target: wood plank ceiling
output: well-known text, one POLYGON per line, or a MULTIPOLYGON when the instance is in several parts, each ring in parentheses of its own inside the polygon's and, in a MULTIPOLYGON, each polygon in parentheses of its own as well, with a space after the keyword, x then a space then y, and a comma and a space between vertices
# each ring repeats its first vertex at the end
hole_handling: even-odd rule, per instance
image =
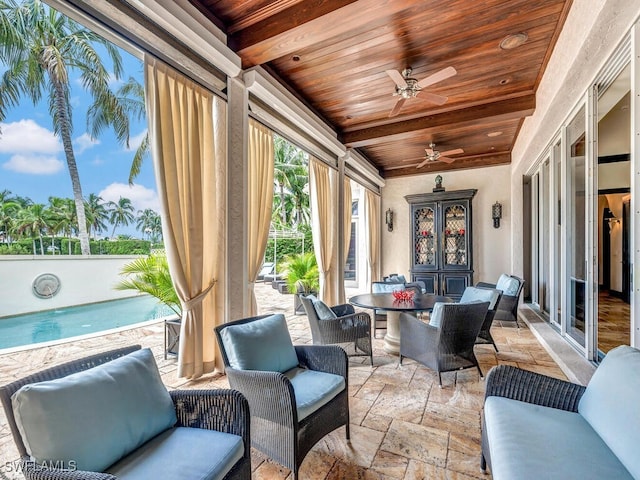
POLYGON ((534 112, 536 91, 571 4, 571 0, 423 0, 190 0, 228 35, 228 45, 241 57, 244 69, 260 64, 280 79, 337 131, 342 141, 348 146, 357 148, 377 166, 382 176, 391 177, 509 163, 514 142, 524 118, 534 112), (399 98, 394 96, 395 84, 386 71, 413 68, 411 77, 421 80, 449 66, 455 67, 457 74, 424 88, 423 92, 445 96, 448 100, 440 106, 418 96, 407 100, 395 117, 388 116, 399 98), (425 158, 425 150, 432 141, 438 151, 464 149, 451 163, 433 161, 416 168, 425 158), (509 36, 524 33, 525 43, 513 49, 502 49, 501 42, 509 36))

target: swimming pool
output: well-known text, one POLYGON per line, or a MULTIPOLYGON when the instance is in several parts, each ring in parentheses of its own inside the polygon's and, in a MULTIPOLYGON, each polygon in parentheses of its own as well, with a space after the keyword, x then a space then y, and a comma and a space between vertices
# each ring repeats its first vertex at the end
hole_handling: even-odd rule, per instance
POLYGON ((15 316, 0 318, 0 350, 9 348, 54 341, 118 328, 172 315, 174 312, 149 295, 135 297, 85 305, 57 309, 15 316))

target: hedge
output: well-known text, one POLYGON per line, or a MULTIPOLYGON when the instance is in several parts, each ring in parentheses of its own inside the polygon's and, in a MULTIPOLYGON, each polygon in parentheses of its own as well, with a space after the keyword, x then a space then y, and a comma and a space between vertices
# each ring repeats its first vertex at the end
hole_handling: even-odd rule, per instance
MULTIPOLYGON (((90 250, 92 255, 146 255, 150 254, 151 248, 151 242, 146 240, 119 240, 115 241, 99 240, 90 240, 90 250)), ((71 243, 71 255, 81 255, 81 249, 79 240, 74 238, 70 239, 61 237, 54 237, 53 240, 54 251, 51 251, 52 241, 51 237, 43 237, 43 247, 46 255, 69 255, 69 243, 71 243)), ((0 255, 33 255, 33 240, 29 238, 18 240, 10 244, 0 244, 0 255)), ((40 241, 38 237, 35 241, 36 249, 36 255, 40 255, 40 241)))

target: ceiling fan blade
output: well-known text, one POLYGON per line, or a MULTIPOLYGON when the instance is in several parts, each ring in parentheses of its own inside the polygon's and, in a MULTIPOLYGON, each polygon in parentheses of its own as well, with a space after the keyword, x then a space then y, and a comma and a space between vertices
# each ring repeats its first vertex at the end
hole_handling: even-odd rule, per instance
POLYGON ((438 105, 442 105, 448 101, 448 97, 440 95, 422 91, 418 93, 418 98, 422 100, 428 101, 434 104, 438 105))
POLYGON ((423 88, 441 81, 446 79, 452 76, 457 74, 456 68, 450 66, 444 69, 443 69, 436 73, 429 76, 418 82, 418 87, 423 88))
POLYGON ((432 156, 434 154, 434 150, 431 148, 425 148, 425 153, 426 151, 427 155, 432 156))
POLYGON ((420 163, 416 166, 416 169, 418 169, 420 168, 430 161, 427 157, 426 159, 425 159, 420 163))
POLYGON ((456 160, 455 159, 447 157, 441 156, 438 159, 438 161, 441 161, 448 164, 452 163, 456 160))
POLYGON ((399 112, 406 100, 405 98, 399 98, 395 105, 389 114, 389 117, 397 116, 399 112))
POLYGON ((454 155, 464 153, 464 150, 459 148, 457 149, 455 149, 441 152, 441 156, 454 155))
POLYGON ((402 75, 401 73, 396 70, 386 70, 386 72, 391 78, 397 86, 401 88, 405 88, 408 86, 405 79, 402 75))

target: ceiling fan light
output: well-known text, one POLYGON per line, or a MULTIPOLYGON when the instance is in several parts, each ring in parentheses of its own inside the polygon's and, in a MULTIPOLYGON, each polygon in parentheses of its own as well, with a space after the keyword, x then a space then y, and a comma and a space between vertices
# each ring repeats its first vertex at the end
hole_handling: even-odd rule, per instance
POLYGON ((518 47, 524 44, 528 40, 528 36, 525 32, 520 32, 520 33, 508 35, 501 41, 499 45, 502 50, 510 50, 518 47))

